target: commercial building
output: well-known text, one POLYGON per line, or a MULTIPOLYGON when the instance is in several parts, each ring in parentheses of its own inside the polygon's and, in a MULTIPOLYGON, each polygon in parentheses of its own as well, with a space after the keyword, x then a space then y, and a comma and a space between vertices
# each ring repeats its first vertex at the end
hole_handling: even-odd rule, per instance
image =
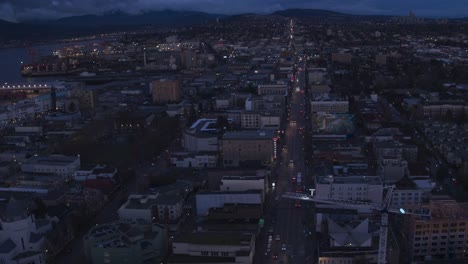
POLYGON ((266 182, 266 177, 262 176, 225 176, 221 178, 220 191, 231 192, 254 190, 261 190, 265 195, 265 192, 268 187, 267 180, 266 182))
POLYGON ((255 237, 253 234, 249 234, 228 232, 198 232, 194 233, 186 233, 174 238, 172 245, 173 245, 172 249, 173 255, 169 257, 168 263, 174 264, 191 263, 219 263, 252 264, 255 250, 255 237))
POLYGON ((245 99, 245 110, 248 111, 268 111, 273 112, 277 111, 284 105, 285 101, 285 99, 283 95, 278 96, 272 95, 268 96, 250 96, 245 99))
POLYGON ((259 131, 245 130, 244 131, 226 132, 221 139, 221 149, 223 161, 223 165, 226 167, 236 167, 244 164, 246 165, 250 164, 255 165, 263 165, 270 164, 275 157, 276 159, 276 141, 275 130, 263 130, 259 131))
POLYGON ((151 84, 153 103, 158 104, 174 102, 179 102, 181 98, 181 84, 179 80, 159 79, 161 80, 154 80, 151 84))
POLYGON ((171 162, 175 167, 184 168, 213 168, 217 166, 218 162, 218 157, 217 153, 199 153, 179 152, 171 153, 171 162))
POLYGON ((320 97, 314 98, 311 102, 311 112, 314 113, 322 112, 329 113, 347 113, 349 110, 349 101, 346 99, 342 98, 332 97, 327 96, 325 97, 320 97))
POLYGON ((32 157, 21 164, 21 171, 31 173, 56 174, 65 177, 72 177, 74 174, 74 172, 80 169, 80 156, 71 156, 59 155, 53 154, 55 155, 40 156, 36 156, 32 157))
POLYGON ((316 177, 316 185, 315 194, 317 198, 325 199, 353 200, 358 201, 368 201, 379 204, 382 202, 383 196, 383 185, 381 179, 377 176, 334 176, 330 175, 328 176, 320 176, 316 177))
POLYGON ((241 127, 245 129, 278 129, 279 127, 281 122, 281 118, 279 114, 264 113, 254 112, 244 112, 242 113, 241 114, 241 127))
POLYGON ((201 118, 196 121, 192 126, 184 131, 183 138, 183 145, 185 150, 189 152, 218 152, 218 131, 216 127, 217 119, 211 119, 201 118))
POLYGON ((448 200, 444 199, 440 200, 435 199, 430 201, 428 208, 431 214, 431 218, 421 218, 417 216, 409 216, 407 221, 404 221, 404 227, 401 233, 402 237, 401 241, 405 243, 402 254, 406 260, 415 262, 420 261, 421 263, 431 260, 446 261, 452 263, 458 263, 457 260, 468 258, 468 251, 466 246, 468 245, 468 205, 465 203, 459 203, 454 200, 448 200))
POLYGON ((254 190, 252 191, 241 191, 233 192, 235 191, 213 192, 201 192, 196 194, 196 204, 197 216, 201 217, 206 216, 211 208, 220 208, 227 204, 263 204, 263 195, 262 191, 254 190))
POLYGON ((275 83, 271 84, 262 84, 258 85, 258 94, 263 96, 266 95, 275 95, 286 96, 288 92, 289 86, 288 84, 284 83, 275 83))
POLYGON ((167 254, 168 241, 167 232, 163 226, 141 219, 135 220, 120 220, 92 227, 92 228, 84 237, 84 250, 87 262, 92 264, 105 263, 160 263, 167 254))

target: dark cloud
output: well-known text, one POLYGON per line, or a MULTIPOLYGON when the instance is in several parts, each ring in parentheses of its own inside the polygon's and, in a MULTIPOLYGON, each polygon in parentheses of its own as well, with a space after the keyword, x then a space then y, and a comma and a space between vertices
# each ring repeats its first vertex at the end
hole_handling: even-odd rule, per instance
POLYGON ((249 12, 266 13, 288 8, 318 8, 358 14, 372 14, 405 15, 412 9, 420 16, 468 16, 468 0, 451 0, 447 1, 437 0, 0 0, 0 18, 11 21, 19 21, 27 19, 44 19, 86 14, 96 14, 113 10, 120 10, 132 13, 136 13, 147 10, 158 10, 165 9, 202 11, 212 13, 232 14, 249 12))

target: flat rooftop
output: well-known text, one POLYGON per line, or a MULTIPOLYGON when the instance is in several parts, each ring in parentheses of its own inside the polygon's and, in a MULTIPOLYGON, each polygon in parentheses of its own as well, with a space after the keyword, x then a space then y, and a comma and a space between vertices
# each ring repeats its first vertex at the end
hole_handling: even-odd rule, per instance
POLYGON ((48 156, 35 156, 29 159, 22 164, 26 164, 46 165, 55 166, 61 166, 59 165, 65 166, 70 164, 71 163, 75 162, 80 159, 78 156, 74 156, 54 155, 50 155, 48 156))
POLYGON ((334 184, 363 184, 365 183, 373 185, 381 185, 382 183, 380 177, 376 176, 338 176, 328 175, 326 176, 318 176, 317 178, 317 182, 321 184, 333 183, 334 184))
POLYGON ((223 175, 222 180, 235 180, 250 181, 248 180, 255 181, 265 179, 265 177, 261 176, 224 176, 223 175))
POLYGON ((246 191, 201 191, 196 194, 197 196, 202 195, 215 195, 222 194, 233 195, 252 194, 260 194, 263 192, 259 190, 248 190, 246 191))
POLYGON ((174 243, 189 243, 193 244, 216 245, 242 245, 249 246, 252 239, 253 234, 247 234, 228 232, 198 232, 196 233, 188 233, 182 234, 178 237, 174 238, 174 243))
POLYGON ((237 131, 227 132, 223 135, 223 139, 271 139, 274 137, 275 133, 276 130, 257 130, 259 131, 251 130, 245 130, 241 131, 237 131))

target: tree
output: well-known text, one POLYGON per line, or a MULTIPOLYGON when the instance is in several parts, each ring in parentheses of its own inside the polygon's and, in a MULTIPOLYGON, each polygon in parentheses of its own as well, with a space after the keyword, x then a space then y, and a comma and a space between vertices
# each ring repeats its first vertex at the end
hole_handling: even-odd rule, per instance
POLYGON ((445 121, 450 122, 454 121, 453 120, 453 114, 451 110, 447 110, 447 112, 445 114, 445 121))
POLYGON ((440 166, 437 171, 436 176, 437 180, 441 182, 442 182, 445 177, 447 176, 449 171, 448 170, 447 166, 444 165, 440 165, 440 166))
POLYGON ((226 117, 222 116, 218 116, 217 119, 217 120, 216 124, 217 128, 223 132, 227 130, 229 126, 229 123, 226 117))
POLYGON ((36 198, 32 201, 34 201, 34 208, 32 212, 36 218, 37 219, 45 218, 45 217, 47 214, 47 207, 41 198, 36 198))
POLYGON ((76 106, 74 102, 70 102, 70 104, 68 106, 68 111, 73 113, 74 112, 76 111, 76 106))
POLYGON ((467 116, 465 112, 466 111, 462 111, 459 115, 456 116, 455 121, 458 125, 459 125, 463 124, 467 122, 467 116))
POLYGON ((191 104, 190 109, 188 115, 188 123, 191 124, 195 122, 197 118, 197 112, 194 106, 194 104, 191 104))

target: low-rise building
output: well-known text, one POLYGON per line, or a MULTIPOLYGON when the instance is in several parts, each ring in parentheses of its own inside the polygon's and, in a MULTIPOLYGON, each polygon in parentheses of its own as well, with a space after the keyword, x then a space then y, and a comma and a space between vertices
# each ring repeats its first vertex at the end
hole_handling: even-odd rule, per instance
POLYGON ((218 191, 214 192, 209 192, 209 191, 197 193, 196 196, 196 204, 197 216, 201 217, 206 216, 211 208, 220 208, 227 204, 263 204, 263 195, 262 191, 253 190, 251 191, 226 191, 222 192, 218 191))
POLYGON ((224 176, 221 180, 220 191, 224 191, 228 192, 232 191, 237 192, 237 191, 260 190, 264 195, 268 187, 267 178, 263 176, 224 176))
POLYGON ((241 127, 245 129, 278 129, 279 127, 281 122, 281 118, 279 114, 266 113, 254 112, 244 112, 242 113, 241 114, 241 127))
POLYGON ((416 162, 418 155, 418 149, 416 145, 406 144, 396 141, 387 141, 385 142, 374 142, 373 145, 374 153, 377 157, 384 156, 396 156, 400 157, 409 162, 416 162))
POLYGON ((273 83, 271 84, 259 84, 258 87, 258 94, 263 96, 266 95, 279 95, 286 96, 288 92, 289 86, 287 83, 273 83))
POLYGON ((381 178, 384 183, 388 184, 392 184, 397 182, 404 178, 408 173, 408 162, 400 157, 396 156, 381 156, 378 160, 378 174, 381 178))
POLYGON ((183 213, 184 198, 182 196, 175 194, 156 194, 152 195, 150 194, 146 195, 142 194, 134 194, 129 196, 127 200, 118 210, 119 219, 142 219, 156 223, 163 224, 170 224, 177 223, 180 219, 183 213))
POLYGON ((90 179, 108 179, 115 180, 115 178, 117 174, 117 169, 113 167, 109 167, 105 165, 87 165, 85 166, 80 166, 82 167, 78 170, 74 172, 74 179, 77 181, 84 181, 90 179))
POLYGON ((201 153, 179 152, 171 153, 171 162, 174 166, 182 168, 213 168, 217 166, 218 160, 218 155, 215 153, 201 153))
POLYGON ((217 119, 207 119, 203 118, 196 121, 190 128, 185 130, 183 136, 183 145, 185 150, 191 152, 218 152, 218 137, 216 125, 217 123, 217 119))
POLYGON ((90 231, 83 237, 84 249, 87 262, 92 264, 105 263, 159 263, 163 260, 167 253, 168 243, 167 230, 162 226, 140 218, 135 220, 120 220, 92 227, 90 231))
POLYGON ((337 96, 327 96, 323 97, 317 97, 311 100, 311 112, 314 113, 322 112, 329 113, 347 113, 349 110, 349 103, 348 99, 336 97, 337 96))
POLYGON ((336 199, 343 200, 366 201, 379 204, 382 202, 383 196, 383 184, 381 180, 378 176, 334 176, 331 175, 327 176, 318 176, 316 179, 315 197, 322 199, 336 199))
POLYGON ((53 154, 55 155, 40 156, 36 156, 32 157, 21 164, 21 169, 23 172, 32 173, 56 174, 65 177, 72 177, 75 171, 79 170, 80 166, 80 156, 69 156, 61 155, 53 154))
POLYGON ((235 233, 217 232, 199 232, 195 233, 186 233, 174 238, 172 251, 173 255, 169 257, 168 263, 174 264, 191 263, 221 263, 252 264, 255 250, 255 236, 252 234, 235 233))
POLYGON ((262 164, 260 165, 270 164, 277 154, 276 143, 277 140, 275 130, 263 130, 259 131, 246 130, 240 131, 226 132, 223 136, 221 142, 221 149, 223 161, 223 165, 226 167, 236 167, 245 164, 262 164))

